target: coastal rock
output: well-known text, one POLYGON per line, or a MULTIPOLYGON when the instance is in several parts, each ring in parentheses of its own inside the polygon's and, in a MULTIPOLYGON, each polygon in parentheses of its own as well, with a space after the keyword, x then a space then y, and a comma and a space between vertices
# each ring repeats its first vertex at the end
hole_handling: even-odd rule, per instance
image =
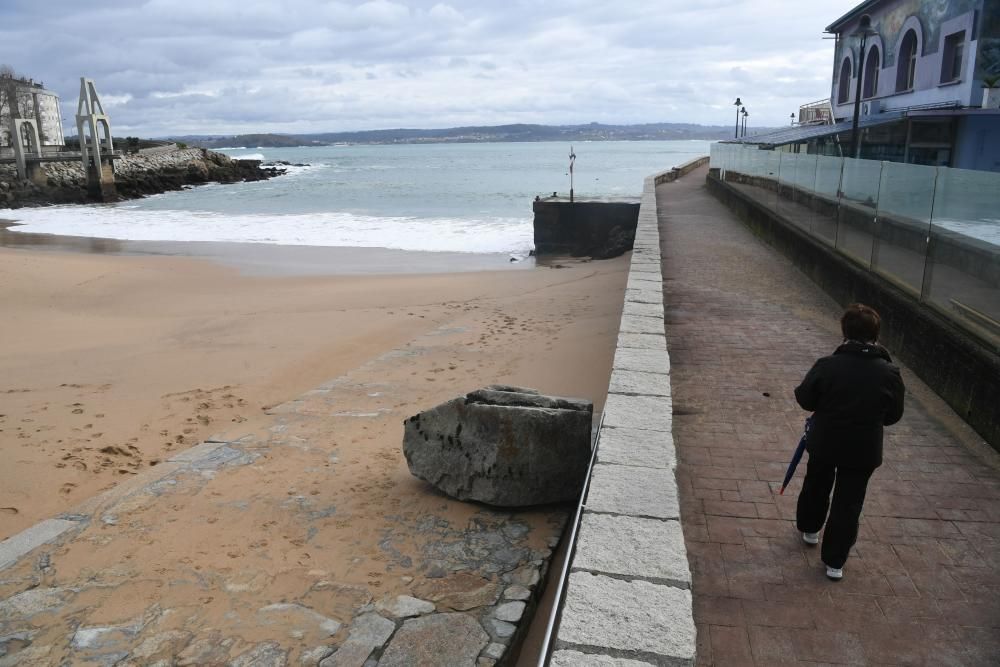
POLYGON ((423 582, 415 588, 415 592, 430 600, 434 601, 439 609, 447 609, 457 611, 465 611, 495 603, 498 597, 498 584, 476 575, 465 572, 458 572, 448 577, 423 582))
POLYGON ((522 601, 511 601, 498 606, 494 612, 494 617, 499 620, 513 623, 517 623, 521 618, 524 612, 526 604, 522 601))
POLYGON ((185 631, 171 630, 148 637, 130 651, 128 666, 148 665, 162 659, 166 659, 178 654, 190 641, 192 637, 191 633, 185 631))
POLYGON ((218 632, 213 632, 206 636, 195 640, 176 656, 176 666, 181 667, 192 667, 210 664, 223 664, 228 661, 229 652, 233 642, 232 638, 220 639, 218 632))
POLYGON ((0 620, 10 619, 15 620, 27 619, 39 613, 52 611, 63 605, 72 594, 69 590, 61 588, 34 588, 14 595, 0 602, 0 620))
POLYGON ((509 622, 496 619, 486 619, 487 626, 495 637, 503 639, 511 637, 516 630, 516 626, 509 622))
MULTIPOLYGON (((214 181, 224 183, 264 180, 285 173, 284 169, 261 166, 258 160, 235 160, 226 155, 199 148, 184 148, 166 146, 147 152, 126 154, 115 160, 114 168, 117 194, 121 199, 132 199, 214 181)), ((14 169, 0 164, 0 203, 13 208, 59 204, 87 203, 91 201, 86 185, 85 175, 80 160, 76 159, 63 162, 48 162, 43 165, 45 184, 40 186, 32 182, 19 180, 14 169)))
POLYGON ((323 660, 332 654, 336 649, 330 646, 317 646, 302 653, 299 658, 299 664, 305 667, 315 667, 320 664, 323 660))
POLYGON ((335 635, 341 626, 340 622, 324 616, 304 606, 292 603, 276 603, 264 607, 258 610, 257 614, 260 619, 267 624, 276 623, 284 623, 297 628, 308 628, 314 626, 318 626, 320 630, 331 636, 335 635))
POLYGON ((433 612, 436 609, 434 604, 411 596, 401 595, 385 600, 381 600, 375 605, 378 610, 394 618, 407 618, 421 615, 433 612))
POLYGON ((507 600, 514 600, 525 601, 529 599, 531 595, 530 590, 526 587, 518 584, 508 587, 504 592, 504 598, 507 600))
POLYGON ((379 667, 401 667, 413 665, 473 665, 490 638, 476 620, 462 613, 443 613, 407 620, 393 638, 379 662, 379 667))
POLYGON ((507 647, 504 644, 495 642, 488 645, 484 650, 481 657, 488 658, 494 660, 498 660, 503 657, 507 647))
POLYGON ((395 623, 375 613, 367 613, 356 618, 353 623, 348 637, 344 644, 331 655, 320 662, 319 667, 358 667, 364 664, 373 650, 384 645, 395 630, 395 623))
POLYGON ((412 474, 458 500, 472 500, 498 506, 515 507, 568 501, 576 498, 582 486, 591 451, 592 403, 583 399, 544 396, 534 390, 495 385, 452 400, 411 417, 404 422, 403 450, 412 474))
POLYGON ((264 642, 257 645, 245 652, 241 654, 229 663, 229 667, 285 667, 287 660, 287 651, 283 650, 277 642, 264 642))

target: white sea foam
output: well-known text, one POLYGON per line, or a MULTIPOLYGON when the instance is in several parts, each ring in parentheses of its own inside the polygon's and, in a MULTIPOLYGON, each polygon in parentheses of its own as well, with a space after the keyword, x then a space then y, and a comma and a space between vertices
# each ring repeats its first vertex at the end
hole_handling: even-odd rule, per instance
POLYGON ((0 219, 13 219, 20 223, 15 231, 110 238, 125 240, 240 242, 319 246, 376 247, 416 251, 439 251, 485 253, 526 253, 533 245, 533 228, 530 219, 501 218, 481 219, 395 217, 379 217, 340 212, 270 215, 226 214, 204 211, 162 210, 139 209, 126 204, 105 206, 59 206, 0 211, 0 219))
POLYGON ((943 227, 967 236, 973 237, 994 245, 1000 246, 1000 219, 987 219, 983 220, 935 220, 932 224, 943 227))
POLYGON ((240 159, 257 160, 264 161, 267 159, 263 154, 258 152, 243 154, 233 154, 228 156, 234 159, 240 159))

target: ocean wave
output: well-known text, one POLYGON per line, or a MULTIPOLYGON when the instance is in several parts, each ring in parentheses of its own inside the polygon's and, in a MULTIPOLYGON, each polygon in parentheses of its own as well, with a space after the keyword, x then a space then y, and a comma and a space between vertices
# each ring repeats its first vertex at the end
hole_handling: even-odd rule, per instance
POLYGON ((257 152, 253 153, 239 155, 229 155, 233 159, 238 159, 257 160, 264 161, 267 159, 262 153, 257 152))
POLYGON ((380 217, 341 212, 272 215, 248 214, 233 215, 207 211, 161 210, 138 209, 127 205, 61 206, 0 211, 0 218, 17 220, 16 231, 129 240, 163 241, 240 242, 293 245, 356 247, 376 247, 416 251, 525 254, 533 247, 533 227, 530 219, 504 218, 454 218, 380 217))
POLYGON ((933 225, 939 226, 960 234, 981 240, 994 245, 1000 246, 1000 219, 961 220, 939 219, 933 221, 933 225))

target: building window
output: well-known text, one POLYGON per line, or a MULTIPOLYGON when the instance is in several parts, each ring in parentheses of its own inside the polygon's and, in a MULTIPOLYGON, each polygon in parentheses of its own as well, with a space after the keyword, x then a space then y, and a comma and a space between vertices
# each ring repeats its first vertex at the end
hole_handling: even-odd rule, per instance
POLYGON ((837 100, 838 104, 846 103, 849 98, 850 83, 852 71, 850 58, 845 58, 840 71, 838 94, 837 100))
POLYGON ((915 69, 917 57, 917 36, 915 31, 911 29, 905 35, 901 43, 897 58, 896 71, 896 92, 904 92, 912 89, 914 85, 915 69))
POLYGON ((870 50, 867 57, 864 71, 863 98, 870 98, 877 95, 880 64, 879 50, 874 45, 870 50))
POLYGON ((942 66, 940 82, 945 83, 961 80, 965 43, 965 30, 949 35, 945 38, 942 61, 942 66))

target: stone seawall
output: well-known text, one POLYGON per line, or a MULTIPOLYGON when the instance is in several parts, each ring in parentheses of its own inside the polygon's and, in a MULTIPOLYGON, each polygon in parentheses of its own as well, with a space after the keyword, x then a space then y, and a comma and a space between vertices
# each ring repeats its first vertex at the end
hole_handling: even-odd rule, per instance
POLYGON ((581 667, 616 664, 615 659, 628 659, 630 667, 649 665, 694 665, 696 633, 693 618, 690 570, 681 526, 676 478, 676 459, 672 435, 672 406, 669 356, 666 343, 655 184, 677 178, 677 169, 646 178, 644 186, 612 374, 591 478, 584 505, 575 551, 570 556, 568 584, 550 664, 557 667, 581 667))
POLYGON ((709 156, 704 156, 694 159, 663 172, 658 173, 653 177, 656 185, 660 185, 664 183, 671 182, 682 176, 687 174, 701 166, 706 165, 709 161, 709 156))

